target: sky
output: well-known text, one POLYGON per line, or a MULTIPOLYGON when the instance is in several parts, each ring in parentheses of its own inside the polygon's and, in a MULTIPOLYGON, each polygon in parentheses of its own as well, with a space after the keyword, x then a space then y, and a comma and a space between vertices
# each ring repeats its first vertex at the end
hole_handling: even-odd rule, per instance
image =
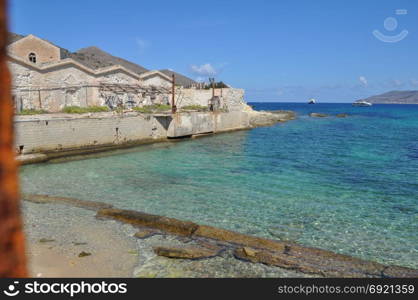
POLYGON ((236 87, 246 89, 246 101, 305 102, 310 98, 315 98, 320 102, 352 102, 358 99, 393 90, 418 90, 418 1, 360 0, 343 1, 305 0, 236 1, 232 0, 191 1, 185 0, 168 1, 156 0, 149 1, 133 0, 77 0, 67 1, 45 0, 9 0, 10 31, 21 34, 33 34, 73 51, 90 46, 96 46, 114 55, 127 59, 150 69, 171 69, 197 80, 206 80, 210 76, 236 87))

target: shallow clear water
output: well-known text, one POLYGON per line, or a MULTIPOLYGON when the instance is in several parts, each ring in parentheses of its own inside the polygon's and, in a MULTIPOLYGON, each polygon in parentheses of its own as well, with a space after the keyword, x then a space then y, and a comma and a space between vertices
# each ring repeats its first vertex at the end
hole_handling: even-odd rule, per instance
POLYGON ((82 199, 109 202, 120 208, 132 209, 194 221, 270 238, 283 239, 376 261, 418 268, 418 105, 375 105, 371 107, 353 107, 348 104, 326 104, 254 103, 255 109, 290 109, 298 112, 298 120, 272 126, 224 134, 181 142, 163 143, 140 147, 112 155, 63 163, 31 165, 20 168, 23 192, 75 197, 82 199), (311 118, 306 115, 311 111, 329 113, 349 113, 349 118, 311 118))

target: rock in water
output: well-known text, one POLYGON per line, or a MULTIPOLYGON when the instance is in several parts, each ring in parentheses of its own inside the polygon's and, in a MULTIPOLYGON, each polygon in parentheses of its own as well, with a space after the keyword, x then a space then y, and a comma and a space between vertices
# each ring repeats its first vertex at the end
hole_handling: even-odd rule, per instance
POLYGON ((341 114, 337 114, 336 117, 341 118, 345 118, 349 115, 345 113, 339 113, 341 114))
POLYGON ((310 113, 309 116, 312 117, 316 117, 323 118, 321 117, 326 117, 330 116, 328 114, 318 113, 310 113))
POLYGON ((56 241, 53 239, 42 238, 38 241, 41 243, 45 243, 52 242, 56 241))
POLYGON ((281 111, 248 111, 249 118, 249 122, 252 127, 267 126, 269 126, 279 122, 284 122, 286 121, 295 119, 296 115, 294 112, 290 111, 285 111, 279 110, 281 111))
POLYGON ((221 249, 212 249, 194 246, 186 246, 182 247, 176 246, 170 247, 154 247, 154 251, 157 255, 171 258, 190 259, 197 259, 213 257, 218 255, 221 249))
POLYGON ((192 222, 179 220, 162 216, 149 214, 141 212, 131 210, 111 209, 100 209, 97 214, 96 217, 100 219, 109 218, 117 220, 121 222, 126 223, 133 225, 137 225, 147 227, 151 227, 162 231, 184 236, 189 236, 193 234, 199 226, 192 222))
POLYGON ((78 257, 84 257, 89 256, 92 254, 87 252, 85 252, 83 251, 79 253, 78 257))
POLYGON ((153 236, 160 233, 158 231, 148 228, 142 228, 134 234, 134 237, 141 239, 145 239, 149 237, 153 236))
POLYGON ((84 242, 73 242, 73 245, 77 246, 81 245, 85 245, 88 243, 84 242))

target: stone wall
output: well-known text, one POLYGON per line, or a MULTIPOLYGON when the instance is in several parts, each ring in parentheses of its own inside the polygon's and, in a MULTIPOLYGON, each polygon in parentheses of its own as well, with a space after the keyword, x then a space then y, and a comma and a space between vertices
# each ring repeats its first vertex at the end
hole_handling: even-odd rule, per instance
MULTIPOLYGON (((150 94, 146 95, 127 92, 121 92, 110 91, 104 92, 99 89, 100 83, 134 85, 138 85, 138 80, 121 71, 113 71, 99 77, 90 74, 73 65, 67 65, 48 72, 44 73, 34 68, 29 68, 19 63, 10 61, 9 68, 13 75, 13 87, 12 91, 17 111, 27 109, 44 110, 50 112, 58 112, 67 106, 78 106, 82 107, 91 106, 107 106, 114 108, 120 102, 128 107, 151 104, 155 98, 162 103, 164 99, 156 97, 150 94)), ((167 94, 165 101, 169 98, 167 94)))
POLYGON ((155 75, 151 76, 143 78, 143 81, 144 85, 151 86, 159 86, 163 87, 168 88, 170 89, 172 85, 171 82, 162 77, 158 75, 155 75))
MULTIPOLYGON (((188 89, 182 88, 177 88, 176 97, 176 105, 181 108, 182 107, 192 105, 198 105, 202 106, 207 107, 210 99, 212 98, 212 90, 189 88, 188 89)), ((230 111, 241 111, 246 104, 244 101, 244 89, 226 88, 222 89, 215 89, 215 96, 219 96, 221 101, 221 108, 230 111)))
MULTIPOLYGON (((51 67, 47 70, 36 68, 18 60, 9 60, 9 67, 13 76, 13 87, 12 91, 17 112, 25 109, 44 110, 50 112, 58 112, 68 106, 107 106, 112 109, 122 106, 128 109, 137 106, 156 104, 169 104, 171 100, 171 90, 167 80, 163 79, 157 74, 141 79, 136 78, 120 69, 112 70, 103 72, 99 75, 87 71, 78 65, 69 63, 51 67), (110 88, 105 90, 99 88, 101 84, 121 85, 119 90, 110 88), (133 91, 123 87, 129 85, 145 87, 146 91, 133 91), (154 87, 161 88, 158 92, 154 87), (160 90, 165 87, 165 91, 160 90)), ((196 105, 207 107, 212 95, 212 90, 177 87, 175 101, 179 108, 191 105, 196 105)), ((226 111, 240 111, 246 105, 244 101, 244 89, 225 88, 223 89, 215 89, 215 94, 220 100, 220 108, 226 111)))
POLYGON ((105 113, 76 116, 64 115, 52 117, 48 115, 32 116, 20 116, 15 118, 16 146, 16 151, 26 154, 85 148, 98 148, 109 145, 115 145, 133 143, 150 140, 192 135, 230 130, 249 128, 248 113, 235 111, 227 113, 200 112, 182 113, 178 114, 172 119, 170 114, 160 116, 132 113, 128 113, 121 116, 114 113, 105 113))

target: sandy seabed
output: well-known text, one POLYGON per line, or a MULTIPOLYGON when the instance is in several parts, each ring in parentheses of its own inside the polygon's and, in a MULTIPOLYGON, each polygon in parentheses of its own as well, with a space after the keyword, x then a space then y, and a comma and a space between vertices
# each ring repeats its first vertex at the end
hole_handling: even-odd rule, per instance
POLYGON ((141 277, 145 278, 210 277, 312 277, 312 275, 302 273, 277 267, 251 263, 234 258, 232 251, 228 250, 215 257, 195 260, 187 259, 175 259, 159 256, 153 251, 154 247, 189 246, 199 246, 194 240, 167 234, 158 234, 145 239, 139 239, 133 236, 138 229, 130 225, 121 223, 111 220, 99 220, 95 218, 96 212, 81 208, 57 204, 39 204, 23 201, 22 207, 27 244, 27 255, 29 262, 30 275, 34 277, 141 277), (79 257, 82 252, 91 254, 87 256, 79 257))

